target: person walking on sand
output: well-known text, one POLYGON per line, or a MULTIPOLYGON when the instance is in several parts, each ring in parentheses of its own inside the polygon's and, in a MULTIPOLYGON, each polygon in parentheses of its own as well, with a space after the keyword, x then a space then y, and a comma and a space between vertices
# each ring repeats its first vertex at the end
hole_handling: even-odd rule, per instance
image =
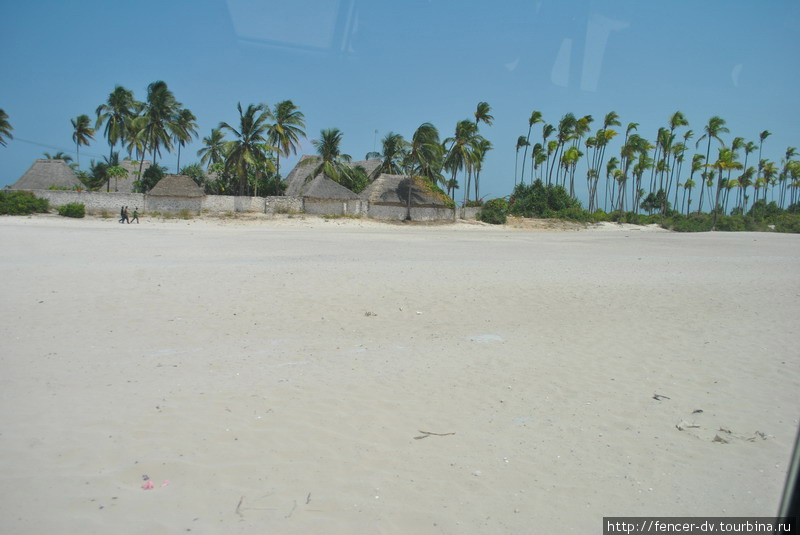
POLYGON ((120 218, 118 222, 122 224, 125 218, 125 206, 122 206, 120 210, 120 218))
POLYGON ((128 214, 128 208, 129 207, 125 206, 123 208, 123 217, 122 221, 129 224, 130 222, 128 214))
POLYGON ((135 220, 137 224, 139 224, 138 209, 138 207, 135 207, 131 220, 128 222, 131 223, 135 220))

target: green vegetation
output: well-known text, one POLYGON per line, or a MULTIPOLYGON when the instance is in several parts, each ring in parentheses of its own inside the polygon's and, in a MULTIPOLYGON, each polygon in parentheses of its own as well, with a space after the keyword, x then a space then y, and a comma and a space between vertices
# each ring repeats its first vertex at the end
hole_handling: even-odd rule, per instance
MULTIPOLYGON (((525 217, 555 217, 584 222, 612 221, 660 224, 678 230, 703 230, 709 225, 704 213, 710 216, 710 230, 771 229, 789 231, 795 227, 792 207, 800 202, 800 163, 796 147, 788 147, 780 161, 762 157, 772 132, 763 129, 754 141, 732 137, 724 118, 715 115, 693 131, 684 113, 675 110, 649 139, 639 131, 639 124, 631 121, 624 127, 617 112, 607 112, 593 133, 594 116, 568 113, 549 124, 541 112, 534 109, 526 119, 527 127, 516 140, 514 189, 508 200, 507 214, 525 217), (585 168, 586 210, 577 199, 576 183, 585 168), (616 138, 621 145, 613 152, 610 145, 616 138)), ((480 177, 485 157, 494 148, 481 129, 494 123, 490 104, 480 101, 472 114, 457 122, 452 136, 441 141, 436 126, 424 122, 408 140, 393 131, 383 137, 380 152, 367 153, 367 159, 379 158, 381 163, 371 177, 342 152, 343 133, 335 128, 324 129, 313 143, 319 157, 305 160, 304 165, 313 166, 312 177, 321 173, 359 194, 379 172, 422 179, 451 206, 455 206, 456 190, 462 192, 461 206, 481 206, 480 177)), ((238 105, 237 123, 220 122, 203 141, 204 147, 197 152, 200 162, 181 168, 209 194, 236 195, 283 195, 285 188, 280 172, 281 158, 296 153, 305 132, 305 116, 290 99, 273 105, 238 105)), ((167 170, 156 163, 156 158, 177 148, 180 169, 180 149, 197 137, 195 116, 177 100, 163 80, 148 84, 146 100, 138 102, 132 92, 118 85, 98 109, 95 129, 102 129, 111 151, 105 163, 93 164, 89 173, 78 173, 86 189, 95 190, 104 182, 108 190, 117 165, 114 148, 120 145, 142 162, 134 190, 147 193, 167 170), (146 155, 153 161, 149 171, 141 173, 146 155)), ((84 114, 71 121, 77 150, 94 138, 94 130, 84 114)), ((10 137, 11 126, 0 109, 0 144, 10 137)), ((498 206, 493 205, 485 217, 500 219, 498 206)))
POLYGON ((177 217, 184 220, 189 220, 194 218, 192 212, 187 209, 182 209, 184 210, 180 210, 177 214, 177 217))
POLYGON ((57 208, 58 214, 65 217, 78 218, 83 218, 85 215, 85 207, 83 203, 68 203, 57 208))
POLYGON ((491 199, 485 203, 478 217, 481 221, 493 224, 505 224, 507 221, 507 215, 509 211, 509 204, 505 199, 501 198, 491 199))
POLYGON ((2 109, 0 109, 0 145, 6 146, 7 142, 6 139, 13 139, 11 132, 13 128, 8 120, 8 116, 6 112, 2 109))
POLYGON ((0 214, 5 215, 26 215, 34 213, 45 213, 49 211, 49 203, 47 199, 40 199, 35 197, 33 193, 25 191, 4 191, 0 190, 0 214))

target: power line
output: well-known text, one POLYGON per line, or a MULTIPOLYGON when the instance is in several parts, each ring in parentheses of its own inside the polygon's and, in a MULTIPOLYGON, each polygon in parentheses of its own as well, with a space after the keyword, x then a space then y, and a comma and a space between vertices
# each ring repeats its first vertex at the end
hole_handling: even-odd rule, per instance
MULTIPOLYGON (((19 141, 25 143, 63 152, 77 155, 77 151, 60 147, 45 144, 17 137, 13 137, 13 141, 19 141)), ((99 158, 103 157, 103 155, 96 154, 88 152, 85 152, 82 154, 99 158)))

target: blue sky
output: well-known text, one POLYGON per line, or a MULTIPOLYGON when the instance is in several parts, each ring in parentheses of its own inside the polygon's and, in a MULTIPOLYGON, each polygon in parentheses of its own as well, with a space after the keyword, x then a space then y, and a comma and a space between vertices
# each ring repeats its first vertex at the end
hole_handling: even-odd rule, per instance
MULTIPOLYGON (((291 98, 305 114, 309 139, 318 138, 320 129, 336 127, 344 133, 343 150, 359 160, 390 130, 409 137, 423 121, 435 124, 443 137, 451 136, 458 120, 470 118, 480 100, 492 104, 495 126, 481 126, 481 133, 494 144, 482 171, 481 196, 507 196, 513 188, 516 138, 527 133, 527 120, 533 110, 541 110, 546 121, 555 125, 566 112, 595 117, 594 132, 607 112, 616 110, 624 124, 638 122, 640 135, 651 140, 677 109, 686 115, 697 139, 711 115, 722 115, 730 129, 726 142, 739 135, 755 142, 764 128, 774 133, 764 144, 764 156, 779 162, 787 146, 800 146, 800 68, 800 3, 793 1, 617 1, 561 0, 480 2, 465 0, 186 0, 123 2, 108 0, 1 2, 0 106, 9 116, 15 138, 0 148, 0 186, 15 182, 43 152, 73 152, 71 117, 93 113, 117 84, 133 90, 137 99, 144 99, 148 83, 164 79, 177 98, 198 117, 200 139, 221 121, 236 122, 236 103, 272 103, 291 98)), ((81 167, 109 153, 101 133, 89 148, 81 147, 81 167)), ((183 150, 181 165, 195 161, 199 140, 183 150)), ((174 172, 176 153, 164 155, 162 163, 174 172)), ((532 142, 539 141, 541 125, 535 127, 532 142)), ((612 143, 608 155, 618 151, 619 143, 612 143)), ((578 165, 578 176, 585 176, 585 165, 578 165)), ((580 180, 579 195, 586 189, 580 180)))

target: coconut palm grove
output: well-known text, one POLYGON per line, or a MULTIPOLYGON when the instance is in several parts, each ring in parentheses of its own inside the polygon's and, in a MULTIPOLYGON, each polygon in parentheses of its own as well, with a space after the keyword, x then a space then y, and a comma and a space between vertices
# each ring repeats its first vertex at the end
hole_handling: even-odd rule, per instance
MULTIPOLYGON (((716 115, 693 123, 677 109, 656 132, 642 132, 635 121, 626 122, 613 110, 597 117, 566 112, 560 117, 545 117, 536 109, 520 121, 520 133, 512 152, 508 146, 501 149, 514 157, 514 188, 506 197, 486 200, 481 195, 481 177, 487 152, 499 149, 491 142, 492 106, 480 101, 473 110, 465 110, 465 118, 453 125, 422 124, 407 137, 391 131, 380 140, 380 151, 365 152, 364 159, 380 159, 380 166, 370 175, 359 165, 345 165, 355 159, 341 150, 344 133, 335 127, 323 129, 311 140, 320 160, 312 175, 323 174, 358 194, 380 173, 400 174, 423 179, 458 205, 483 207, 480 217, 490 223, 504 223, 507 215, 587 221, 615 221, 633 223, 657 223, 676 230, 772 230, 800 232, 800 160, 796 147, 770 148, 768 128, 749 138, 730 131, 724 118, 716 115), (584 205, 576 196, 576 185, 582 180, 589 195, 584 205)), ((282 159, 297 153, 303 139, 309 138, 303 111, 293 102, 235 104, 239 119, 232 124, 224 121, 202 137, 194 113, 182 104, 164 81, 150 82, 141 101, 130 89, 117 85, 91 114, 81 113, 71 120, 76 157, 73 169, 87 190, 109 190, 112 180, 124 174, 119 165, 121 155, 140 163, 133 190, 146 194, 168 171, 157 163, 164 153, 177 152, 179 173, 189 176, 210 195, 281 196, 285 189, 282 159), (80 148, 104 141, 108 146, 108 156, 81 166, 80 148), (203 147, 194 155, 181 154, 182 148, 201 136, 203 147), (153 163, 144 171, 145 159, 153 163)), ((13 138, 12 119, 0 108, 0 145, 13 138)), ((67 154, 43 155, 72 161, 67 154)))

